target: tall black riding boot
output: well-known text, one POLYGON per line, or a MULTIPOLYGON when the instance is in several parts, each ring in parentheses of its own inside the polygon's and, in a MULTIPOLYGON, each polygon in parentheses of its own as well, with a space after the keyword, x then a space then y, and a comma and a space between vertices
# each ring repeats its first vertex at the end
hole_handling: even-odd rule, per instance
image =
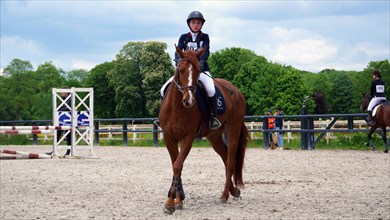
POLYGON ((209 125, 210 128, 214 130, 220 128, 222 124, 221 123, 217 118, 217 98, 215 94, 213 97, 208 97, 210 106, 211 114, 209 125))
POLYGON ((368 111, 368 118, 367 116, 368 122, 367 121, 368 125, 371 125, 369 126, 375 125, 375 122, 372 116, 372 111, 368 111))

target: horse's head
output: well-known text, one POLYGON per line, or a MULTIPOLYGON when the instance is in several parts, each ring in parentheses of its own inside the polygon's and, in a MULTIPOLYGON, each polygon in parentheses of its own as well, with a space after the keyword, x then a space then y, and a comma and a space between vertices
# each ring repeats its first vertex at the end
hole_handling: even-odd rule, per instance
POLYGON ((200 66, 199 59, 203 54, 206 48, 202 48, 202 49, 196 52, 190 50, 183 51, 178 47, 176 46, 176 51, 179 56, 179 59, 177 63, 175 75, 173 80, 176 85, 178 89, 183 95, 182 102, 185 107, 191 107, 195 102, 195 98, 196 86, 199 76, 201 72, 200 66))
POLYGON ((360 104, 360 108, 361 112, 363 112, 367 110, 369 103, 371 99, 371 97, 366 93, 362 93, 361 103, 360 104))

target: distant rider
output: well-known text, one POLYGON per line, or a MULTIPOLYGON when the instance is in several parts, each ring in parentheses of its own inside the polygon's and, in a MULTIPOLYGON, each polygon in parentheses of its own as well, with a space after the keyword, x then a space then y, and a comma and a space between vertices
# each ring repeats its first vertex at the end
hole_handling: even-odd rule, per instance
POLYGON ((371 84, 370 93, 370 94, 372 98, 369 104, 367 109, 368 111, 368 124, 371 125, 375 125, 375 122, 372 116, 372 112, 374 107, 383 101, 386 101, 385 92, 385 82, 381 79, 381 75, 380 71, 376 70, 375 69, 372 73, 372 77, 373 79, 371 84))

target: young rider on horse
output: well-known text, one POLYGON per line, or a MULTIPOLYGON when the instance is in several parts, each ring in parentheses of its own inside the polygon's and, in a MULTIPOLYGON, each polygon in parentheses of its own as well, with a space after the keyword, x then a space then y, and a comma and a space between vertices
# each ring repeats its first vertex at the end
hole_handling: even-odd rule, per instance
MULTIPOLYGON (((217 118, 217 101, 215 88, 213 78, 212 78, 207 60, 210 54, 209 47, 209 38, 208 34, 202 32, 201 29, 205 21, 205 20, 201 12, 197 11, 193 11, 188 15, 187 22, 190 32, 181 35, 178 42, 178 47, 183 50, 189 49, 196 51, 202 48, 206 47, 206 50, 199 60, 200 61, 201 73, 199 77, 199 80, 205 88, 210 106, 211 110, 210 127, 212 129, 216 129, 221 126, 221 122, 217 118)), ((169 83, 173 80, 173 75, 163 86, 161 89, 161 96, 164 97, 164 93, 165 89, 169 83)), ((179 59, 178 55, 179 54, 175 53, 176 66, 179 59)))
POLYGON ((376 70, 375 69, 372 73, 373 82, 372 80, 370 91, 370 94, 372 98, 369 104, 367 109, 368 111, 368 124, 371 125, 375 125, 375 122, 372 116, 372 112, 374 107, 383 101, 386 101, 385 92, 385 82, 381 79, 381 75, 380 71, 376 70))

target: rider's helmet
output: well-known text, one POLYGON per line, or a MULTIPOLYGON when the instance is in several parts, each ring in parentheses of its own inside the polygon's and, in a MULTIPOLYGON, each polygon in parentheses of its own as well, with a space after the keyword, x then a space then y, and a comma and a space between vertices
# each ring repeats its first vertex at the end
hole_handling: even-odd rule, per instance
POLYGON ((203 25, 205 21, 206 21, 203 16, 201 12, 197 11, 194 11, 190 13, 187 18, 187 24, 189 24, 190 20, 195 19, 200 19, 202 22, 203 25))

